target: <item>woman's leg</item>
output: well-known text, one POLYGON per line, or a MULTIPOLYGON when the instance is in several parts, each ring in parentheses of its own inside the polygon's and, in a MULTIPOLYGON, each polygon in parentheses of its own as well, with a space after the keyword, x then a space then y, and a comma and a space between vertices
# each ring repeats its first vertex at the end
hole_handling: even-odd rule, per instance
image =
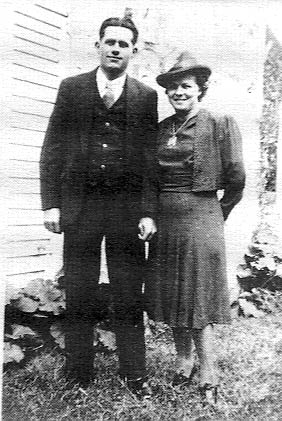
POLYGON ((214 346, 214 333, 212 324, 208 324, 205 328, 201 329, 193 329, 193 337, 195 344, 200 363, 200 387, 204 387, 206 385, 216 386, 218 383, 218 378, 216 366, 216 358, 214 346))
POLYGON ((177 354, 176 365, 176 372, 182 374, 187 377, 190 377, 194 364, 194 355, 193 351, 194 347, 193 344, 192 331, 184 327, 178 327, 176 328, 172 328, 177 354))

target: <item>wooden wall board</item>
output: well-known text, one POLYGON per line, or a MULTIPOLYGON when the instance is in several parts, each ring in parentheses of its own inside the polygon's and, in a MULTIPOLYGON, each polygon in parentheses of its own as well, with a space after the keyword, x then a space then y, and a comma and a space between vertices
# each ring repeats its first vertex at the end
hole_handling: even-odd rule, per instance
POLYGON ((5 165, 7 169, 6 176, 6 193, 8 208, 6 224, 7 228, 6 239, 7 271, 8 283, 16 284, 33 279, 39 274, 43 277, 48 273, 53 261, 58 260, 57 254, 60 253, 60 241, 43 227, 43 213, 41 209, 39 178, 39 163, 41 148, 47 126, 57 95, 57 91, 61 78, 61 72, 60 61, 64 55, 63 43, 66 36, 66 22, 67 14, 64 1, 60 1, 59 5, 51 0, 14 0, 11 4, 13 18, 9 52, 5 57, 9 57, 8 63, 10 71, 8 76, 10 97, 9 102, 10 106, 9 115, 9 130, 7 130, 6 145, 4 152, 5 165))
POLYGON ((10 177, 9 180, 9 190, 10 194, 35 194, 35 193, 39 194, 40 192, 40 185, 38 177, 34 179, 26 179, 19 177, 10 177))

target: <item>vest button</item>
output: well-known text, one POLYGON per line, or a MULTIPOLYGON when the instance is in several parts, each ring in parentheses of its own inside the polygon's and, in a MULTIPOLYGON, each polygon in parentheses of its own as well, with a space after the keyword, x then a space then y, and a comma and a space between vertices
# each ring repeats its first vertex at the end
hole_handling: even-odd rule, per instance
POLYGON ((105 169, 106 167, 103 163, 100 167, 101 169, 105 169))
POLYGON ((103 144, 102 145, 103 148, 107 148, 108 146, 109 145, 105 143, 103 144))
POLYGON ((105 124, 106 127, 109 127, 110 125, 109 121, 108 123, 107 121, 105 124))

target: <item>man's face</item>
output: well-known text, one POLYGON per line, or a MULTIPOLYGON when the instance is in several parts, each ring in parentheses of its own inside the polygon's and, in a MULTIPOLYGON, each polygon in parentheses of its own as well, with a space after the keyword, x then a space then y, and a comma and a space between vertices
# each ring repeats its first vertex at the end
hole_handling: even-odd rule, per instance
POLYGON ((175 80, 170 83, 166 90, 169 100, 171 104, 174 108, 176 112, 182 112, 186 113, 191 111, 195 107, 198 102, 198 98, 201 93, 200 89, 196 82, 196 77, 188 75, 175 80))
POLYGON ((105 29, 105 33, 102 39, 101 38, 99 42, 95 43, 99 53, 101 67, 107 75, 111 75, 116 77, 122 74, 126 69, 128 65, 130 59, 136 51, 132 42, 133 34, 131 30, 123 27, 110 26, 105 29))

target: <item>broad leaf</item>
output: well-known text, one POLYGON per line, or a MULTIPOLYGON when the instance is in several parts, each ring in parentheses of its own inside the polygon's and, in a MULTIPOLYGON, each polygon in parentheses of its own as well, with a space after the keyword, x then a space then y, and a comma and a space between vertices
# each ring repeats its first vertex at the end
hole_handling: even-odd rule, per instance
POLYGON ((39 309, 42 311, 48 312, 52 312, 54 315, 58 315, 62 313, 65 308, 65 302, 59 301, 47 301, 44 303, 39 302, 39 309))
POLYGON ((253 295, 249 292, 245 291, 241 293, 239 297, 240 298, 248 298, 252 296, 253 295))
POLYGON ((275 275, 279 277, 280 278, 282 278, 282 263, 278 264, 276 267, 276 271, 275 275))
POLYGON ((236 273, 239 278, 242 279, 250 277, 252 277, 252 272, 250 268, 243 264, 239 264, 237 267, 236 273))
POLYGON ((20 347, 18 345, 9 343, 10 342, 5 342, 4 345, 4 364, 11 362, 16 362, 18 363, 24 358, 24 354, 20 347))
POLYGON ((13 303, 13 306, 20 310, 24 312, 31 313, 35 312, 38 308, 39 306, 39 302, 32 299, 28 297, 23 296, 19 298, 13 303))
POLYGON ((12 335, 13 339, 16 339, 21 338, 28 335, 29 336, 33 336, 33 337, 37 336, 36 332, 35 332, 30 328, 29 327, 17 324, 12 324, 13 333, 12 335))
POLYGON ((99 339, 102 344, 108 349, 112 351, 116 350, 116 342, 115 335, 113 332, 100 329, 101 328, 97 328, 97 330, 99 334, 99 339))
POLYGON ((21 294, 19 290, 14 287, 7 285, 5 293, 5 305, 9 305, 12 302, 20 298, 21 296, 21 294))
POLYGON ((238 298, 239 306, 245 317, 253 317, 258 318, 265 314, 264 313, 264 312, 257 309, 255 305, 251 302, 243 298, 238 298))
POLYGON ((42 279, 36 279, 29 282, 26 287, 25 286, 22 290, 24 294, 30 297, 38 298, 41 291, 45 289, 44 284, 44 280, 42 279))
POLYGON ((269 270, 267 271, 275 271, 276 267, 276 264, 273 258, 271 257, 261 257, 263 258, 259 258, 257 262, 252 266, 255 266, 258 270, 267 269, 269 270))
POLYGON ((54 324, 50 326, 50 333, 51 335, 62 350, 63 349, 65 348, 65 334, 63 330, 62 325, 59 323, 54 323, 54 324))

